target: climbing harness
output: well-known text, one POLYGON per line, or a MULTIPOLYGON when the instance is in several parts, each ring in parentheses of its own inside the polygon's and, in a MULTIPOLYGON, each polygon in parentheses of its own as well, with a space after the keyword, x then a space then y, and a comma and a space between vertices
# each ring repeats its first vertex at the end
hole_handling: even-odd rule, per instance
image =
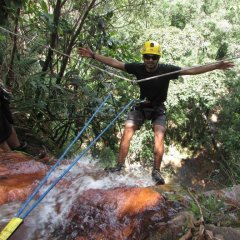
POLYGON ((24 220, 34 209, 43 199, 55 186, 59 182, 74 166, 88 151, 98 140, 114 123, 126 109, 128 109, 135 102, 132 100, 122 108, 122 109, 116 116, 104 129, 85 149, 81 154, 77 156, 74 160, 64 171, 38 198, 26 211, 26 209, 30 203, 48 179, 53 171, 58 167, 70 149, 73 145, 79 138, 90 123, 94 117, 100 110, 104 105, 108 99, 112 96, 111 92, 102 102, 84 126, 79 132, 78 134, 66 149, 62 155, 55 164, 49 171, 44 178, 39 184, 35 190, 14 217, 10 221, 0 233, 0 240, 7 240, 16 230, 20 226, 24 220))

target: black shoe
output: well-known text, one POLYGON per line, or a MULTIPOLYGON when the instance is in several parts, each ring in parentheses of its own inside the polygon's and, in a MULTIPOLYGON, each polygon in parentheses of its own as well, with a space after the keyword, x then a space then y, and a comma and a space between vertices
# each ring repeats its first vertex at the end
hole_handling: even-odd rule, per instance
POLYGON ((160 171, 156 169, 155 168, 152 172, 152 177, 153 181, 155 181, 157 185, 161 185, 165 184, 165 181, 161 175, 160 171))
POLYGON ((15 151, 25 151, 27 146, 28 145, 26 141, 25 141, 21 143, 19 147, 16 147, 11 150, 15 151))
POLYGON ((124 164, 118 164, 114 167, 109 167, 104 169, 105 171, 113 173, 116 172, 121 172, 119 171, 123 170, 124 166, 124 164))

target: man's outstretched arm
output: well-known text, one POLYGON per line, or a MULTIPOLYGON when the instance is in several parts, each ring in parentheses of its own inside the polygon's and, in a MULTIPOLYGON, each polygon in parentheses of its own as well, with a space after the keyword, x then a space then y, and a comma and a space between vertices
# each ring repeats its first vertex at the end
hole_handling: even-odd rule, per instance
POLYGON ((216 63, 207 65, 199 66, 188 68, 183 68, 179 74, 182 75, 193 75, 200 74, 215 70, 227 70, 232 68, 233 66, 234 68, 234 63, 230 61, 221 61, 216 63))
POLYGON ((98 61, 103 63, 114 68, 125 71, 125 63, 124 63, 113 58, 101 55, 94 52, 89 48, 79 48, 78 53, 79 51, 80 56, 83 57, 95 59, 98 61))

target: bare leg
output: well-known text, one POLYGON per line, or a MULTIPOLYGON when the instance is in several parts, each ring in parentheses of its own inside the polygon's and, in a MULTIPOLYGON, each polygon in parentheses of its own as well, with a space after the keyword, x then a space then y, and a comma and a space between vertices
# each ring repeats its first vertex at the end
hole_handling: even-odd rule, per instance
POLYGON ((164 137, 165 129, 163 126, 159 125, 155 125, 154 128, 154 138, 155 142, 154 149, 154 165, 152 173, 152 177, 156 184, 165 184, 165 181, 162 176, 160 172, 160 169, 163 156, 164 152, 164 137))
POLYGON ((138 126, 127 123, 126 123, 120 145, 118 160, 118 164, 123 164, 125 163, 125 159, 128 153, 129 148, 130 146, 130 142, 134 134, 137 129, 137 127, 138 126))
POLYGON ((12 148, 16 148, 20 146, 21 145, 16 133, 16 132, 13 126, 12 127, 12 131, 8 139, 7 140, 7 144, 12 148))
POLYGON ((154 139, 155 143, 154 148, 154 169, 160 169, 161 165, 162 157, 163 159, 164 149, 164 140, 165 128, 163 126, 159 125, 155 125, 154 128, 154 139))

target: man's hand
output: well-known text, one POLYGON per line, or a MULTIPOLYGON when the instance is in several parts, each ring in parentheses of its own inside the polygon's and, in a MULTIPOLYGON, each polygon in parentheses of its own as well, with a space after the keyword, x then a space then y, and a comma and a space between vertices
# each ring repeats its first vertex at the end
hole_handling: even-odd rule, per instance
POLYGON ((125 71, 125 63, 122 62, 115 59, 114 58, 101 55, 94 52, 88 47, 80 47, 79 49, 78 47, 78 52, 81 57, 83 57, 95 59, 100 62, 107 65, 112 67, 118 69, 125 71))
POLYGON ((235 66, 233 62, 229 61, 220 61, 218 64, 217 69, 226 70, 233 68, 235 66))
POLYGON ((85 48, 80 47, 79 49, 78 47, 78 52, 81 57, 92 58, 94 58, 95 54, 89 47, 85 48))

